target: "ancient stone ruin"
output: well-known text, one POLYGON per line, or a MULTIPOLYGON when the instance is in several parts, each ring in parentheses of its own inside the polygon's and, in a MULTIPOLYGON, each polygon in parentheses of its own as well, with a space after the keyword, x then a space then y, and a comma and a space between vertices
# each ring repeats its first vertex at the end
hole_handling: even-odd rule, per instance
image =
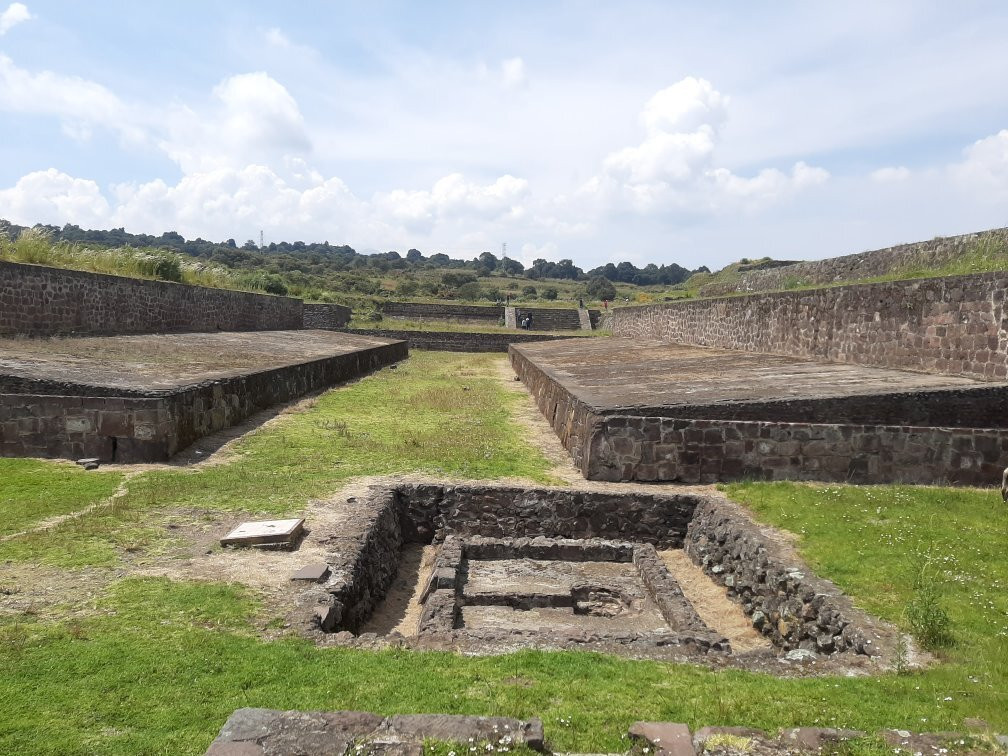
POLYGON ((325 577, 301 589, 297 599, 300 627, 321 642, 354 643, 373 641, 491 653, 523 646, 547 648, 585 647, 642 656, 731 657, 731 642, 705 622, 665 562, 670 552, 682 552, 716 584, 723 587, 768 642, 765 654, 800 653, 810 657, 882 657, 891 651, 895 631, 854 608, 835 586, 815 576, 782 542, 774 539, 727 500, 694 493, 662 494, 584 492, 566 489, 432 483, 376 485, 367 496, 344 503, 348 515, 337 532, 320 536, 329 555, 325 577), (394 583, 407 586, 411 600, 389 595, 394 583), (427 551, 427 559, 416 558, 418 548, 427 551))

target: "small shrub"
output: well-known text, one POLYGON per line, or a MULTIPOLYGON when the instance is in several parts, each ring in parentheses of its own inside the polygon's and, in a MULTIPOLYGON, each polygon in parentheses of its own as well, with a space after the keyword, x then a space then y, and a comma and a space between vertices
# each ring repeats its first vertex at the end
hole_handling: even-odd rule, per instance
POLYGON ((559 293, 557 289, 553 287, 548 287, 543 290, 541 294, 541 298, 548 300, 556 300, 559 293))
POLYGON ((951 630, 951 621, 947 613, 940 605, 941 587, 930 568, 928 559, 918 572, 914 582, 913 594, 904 611, 904 615, 914 636, 929 650, 951 646, 954 640, 951 630))

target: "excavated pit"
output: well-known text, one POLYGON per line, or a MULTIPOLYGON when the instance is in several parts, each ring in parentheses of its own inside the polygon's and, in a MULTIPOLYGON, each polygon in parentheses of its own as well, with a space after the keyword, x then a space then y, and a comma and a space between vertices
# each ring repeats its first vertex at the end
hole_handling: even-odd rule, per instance
POLYGON ((452 648, 477 654, 521 648, 591 648, 635 655, 692 655, 728 657, 738 653, 804 654, 808 656, 879 657, 895 645, 895 631, 855 608, 836 586, 812 574, 780 534, 755 523, 736 505, 715 495, 588 492, 563 489, 481 485, 401 484, 373 487, 369 496, 346 501, 347 518, 339 532, 325 539, 331 572, 327 582, 306 588, 299 605, 307 609, 305 625, 320 638, 349 642, 387 638, 412 647, 452 648), (750 626, 745 640, 718 621, 719 611, 691 603, 668 565, 691 570, 689 594, 703 603, 713 596, 750 626), (697 591, 697 576, 710 585, 697 591))

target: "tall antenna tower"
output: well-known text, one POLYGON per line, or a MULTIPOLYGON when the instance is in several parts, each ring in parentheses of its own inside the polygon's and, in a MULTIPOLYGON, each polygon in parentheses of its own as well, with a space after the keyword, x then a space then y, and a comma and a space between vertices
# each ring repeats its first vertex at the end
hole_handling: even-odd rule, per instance
POLYGON ((260 243, 259 247, 260 251, 263 251, 264 247, 263 231, 261 228, 260 233, 260 243))
POLYGON ((508 243, 504 242, 502 244, 502 258, 506 258, 506 254, 507 244, 508 243))

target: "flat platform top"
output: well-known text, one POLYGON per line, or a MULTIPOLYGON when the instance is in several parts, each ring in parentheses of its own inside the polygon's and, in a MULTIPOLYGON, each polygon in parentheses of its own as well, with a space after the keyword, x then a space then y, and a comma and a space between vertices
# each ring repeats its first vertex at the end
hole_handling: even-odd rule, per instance
POLYGON ((601 411, 643 407, 654 408, 769 400, 810 399, 953 388, 971 388, 990 384, 959 377, 941 376, 890 369, 804 360, 796 358, 614 337, 605 339, 562 340, 512 346, 579 399, 601 411))
POLYGON ((394 342, 389 339, 319 330, 158 334, 99 337, 60 337, 37 339, 0 338, 0 373, 27 378, 138 390, 166 390, 214 379, 261 371, 367 349, 394 342))

